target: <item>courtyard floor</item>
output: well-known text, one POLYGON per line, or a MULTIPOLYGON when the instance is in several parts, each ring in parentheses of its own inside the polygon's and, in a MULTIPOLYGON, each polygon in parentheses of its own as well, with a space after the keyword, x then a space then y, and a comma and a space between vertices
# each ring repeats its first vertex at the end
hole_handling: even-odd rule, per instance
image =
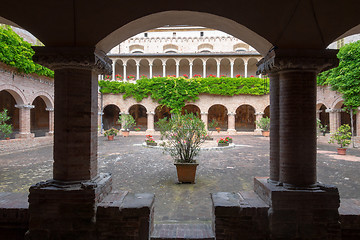
MULTIPOLYGON (((98 157, 99 161, 99 172, 111 172, 113 177, 113 191, 148 192, 155 193, 155 222, 169 223, 176 222, 211 222, 211 205, 210 192, 237 192, 241 190, 251 191, 253 187, 253 177, 258 176, 269 176, 269 138, 252 135, 238 135, 234 137, 235 148, 213 151, 202 151, 198 159, 200 164, 197 173, 196 184, 178 184, 175 167, 172 160, 168 155, 164 155, 160 149, 148 148, 142 146, 145 137, 136 135, 128 138, 116 137, 114 141, 107 141, 105 137, 99 137, 98 157)), ((44 146, 37 146, 22 151, 17 149, 11 152, 6 151, 0 154, 0 192, 27 192, 30 185, 52 178, 52 145, 48 144, 44 146)), ((336 147, 328 144, 320 139, 318 146, 317 164, 318 172, 318 181, 328 184, 333 184, 338 187, 342 198, 360 198, 360 149, 348 148, 348 155, 340 156, 336 154, 336 147)))

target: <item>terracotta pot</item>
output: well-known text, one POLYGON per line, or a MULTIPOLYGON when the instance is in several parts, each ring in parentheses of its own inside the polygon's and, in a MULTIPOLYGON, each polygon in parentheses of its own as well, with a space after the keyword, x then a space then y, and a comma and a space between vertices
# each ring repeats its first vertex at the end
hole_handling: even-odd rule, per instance
POLYGON ((218 143, 218 147, 222 147, 229 146, 229 143, 218 143))
POLYGON ((337 148, 338 155, 346 155, 346 150, 348 149, 344 148, 337 148))
POLYGON ((8 137, 5 138, 6 140, 10 140, 10 138, 8 137))
POLYGON ((129 137, 129 131, 122 131, 123 137, 129 137))
POLYGON ((109 135, 107 136, 109 141, 113 141, 114 139, 114 135, 109 135))
POLYGON ((198 165, 197 163, 175 163, 174 165, 176 166, 177 170, 178 181, 181 183, 195 183, 196 169, 198 165))
POLYGON ((213 138, 208 136, 204 138, 206 139, 204 140, 213 140, 213 138))
POLYGON ((269 137, 270 133, 270 131, 262 131, 262 135, 265 137, 269 137))
POLYGON ((157 146, 157 143, 155 142, 147 142, 145 143, 149 146, 157 146))

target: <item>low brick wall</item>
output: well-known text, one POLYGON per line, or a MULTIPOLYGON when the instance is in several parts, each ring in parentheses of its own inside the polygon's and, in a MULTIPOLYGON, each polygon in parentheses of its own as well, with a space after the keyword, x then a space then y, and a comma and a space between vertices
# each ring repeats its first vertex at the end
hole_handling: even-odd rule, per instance
POLYGON ((268 239, 269 233, 268 212, 269 206, 264 202, 253 192, 242 192, 236 193, 220 192, 211 194, 211 196, 213 203, 213 226, 215 234, 217 240, 230 239, 241 239, 255 240, 268 239))
POLYGON ((2 192, 0 195, 0 239, 17 240, 24 240, 25 233, 28 229, 29 220, 28 207, 29 206, 28 201, 28 193, 14 193, 2 192))
POLYGON ((122 192, 118 193, 111 193, 97 206, 96 223, 97 235, 99 240, 115 239, 148 240, 153 229, 154 198, 155 198, 154 194, 133 194, 126 192, 122 192))

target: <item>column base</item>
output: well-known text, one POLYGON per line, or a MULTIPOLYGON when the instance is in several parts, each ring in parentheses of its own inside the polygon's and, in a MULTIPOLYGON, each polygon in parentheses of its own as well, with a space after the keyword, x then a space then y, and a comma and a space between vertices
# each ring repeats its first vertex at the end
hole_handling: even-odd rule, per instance
POLYGON ((112 191, 112 179, 110 174, 100 174, 95 179, 81 182, 64 182, 52 180, 38 183, 30 187, 29 202, 29 230, 26 235, 27 239, 47 240, 48 239, 96 239, 96 225, 95 221, 96 211, 96 205, 104 199, 112 191))
POLYGON ((269 183, 266 178, 254 178, 254 190, 263 201, 270 206, 268 213, 269 221, 270 239, 341 239, 341 230, 339 220, 339 214, 338 209, 340 205, 340 198, 337 187, 333 186, 318 184, 316 189, 303 190, 289 189, 282 186, 269 183))
POLYGON ((231 135, 236 135, 237 133, 236 129, 229 129, 228 128, 227 133, 231 135))
POLYGON ((155 129, 148 129, 144 132, 148 135, 150 134, 151 135, 155 133, 155 129))
POLYGON ((255 129, 254 132, 256 135, 262 135, 262 129, 255 129))
POLYGON ((24 139, 34 138, 35 136, 35 134, 33 133, 19 133, 15 135, 15 138, 19 138, 24 139))
POLYGON ((44 135, 49 136, 54 136, 54 132, 48 132, 44 135))

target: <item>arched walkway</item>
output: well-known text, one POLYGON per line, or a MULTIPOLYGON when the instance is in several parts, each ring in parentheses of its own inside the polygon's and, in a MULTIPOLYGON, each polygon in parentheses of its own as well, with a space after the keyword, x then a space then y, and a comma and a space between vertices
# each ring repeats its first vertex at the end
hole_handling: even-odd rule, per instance
MULTIPOLYGON (((208 126, 214 120, 216 120, 217 121, 219 125, 218 126, 222 131, 226 131, 228 127, 228 115, 227 117, 228 112, 227 108, 225 106, 218 104, 211 106, 208 111, 208 126)), ((209 130, 216 130, 213 128, 209 127, 209 130)))
POLYGON ((121 128, 121 124, 118 121, 120 112, 120 108, 118 106, 111 104, 105 107, 103 111, 103 129, 106 130, 113 128, 119 129, 121 128))
POLYGON ((196 115, 200 118, 201 118, 200 114, 201 112, 199 107, 193 104, 190 104, 186 105, 184 108, 183 106, 182 113, 183 114, 188 113, 192 113, 196 115))
POLYGON ((129 109, 129 114, 135 119, 136 125, 130 130, 134 130, 136 128, 140 128, 140 131, 145 131, 147 128, 147 110, 144 106, 140 104, 138 104, 131 106, 129 109))
POLYGON ((170 119, 171 117, 170 108, 169 108, 166 106, 158 106, 157 108, 156 106, 154 120, 155 126, 155 130, 159 130, 159 129, 156 123, 161 119, 165 118, 170 119))
POLYGON ((264 113, 263 117, 267 117, 270 118, 270 106, 268 106, 264 109, 264 113))
POLYGON ((0 112, 1 112, 5 109, 9 110, 8 111, 8 116, 10 116, 10 120, 7 123, 12 125, 13 129, 13 134, 10 136, 12 139, 19 130, 19 109, 14 106, 17 104, 15 98, 6 90, 2 90, 4 91, 0 91, 0 112))
POLYGON ((45 136, 48 131, 49 133, 49 112, 45 110, 47 107, 45 102, 41 96, 37 96, 34 100, 32 104, 35 107, 31 109, 31 133, 35 133, 35 137, 44 136, 45 136))
POLYGON ((325 111, 327 110, 326 105, 322 104, 319 110, 319 116, 318 114, 321 123, 324 127, 326 124, 327 128, 327 132, 331 131, 330 130, 330 122, 329 113, 325 111))
POLYGON ((236 112, 235 121, 235 129, 239 131, 253 131, 255 128, 256 127, 255 122, 255 110, 252 106, 248 105, 241 105, 241 106, 237 108, 236 112))

